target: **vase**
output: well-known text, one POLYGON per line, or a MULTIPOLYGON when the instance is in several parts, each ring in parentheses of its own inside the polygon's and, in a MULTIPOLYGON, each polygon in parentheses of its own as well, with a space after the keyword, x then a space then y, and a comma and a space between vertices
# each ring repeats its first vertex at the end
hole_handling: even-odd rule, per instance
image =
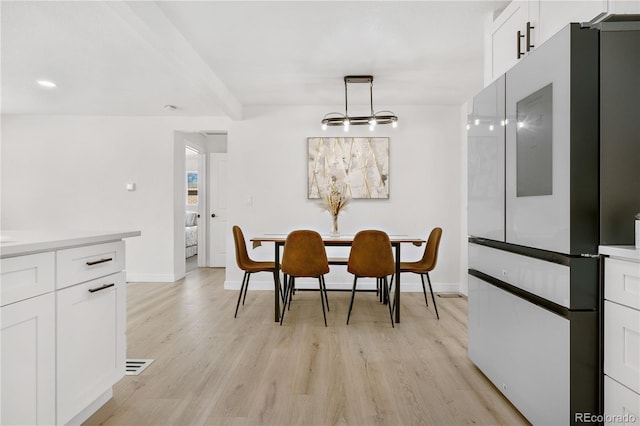
POLYGON ((339 234, 338 219, 338 215, 336 214, 334 215, 332 215, 332 229, 330 235, 330 236, 335 237, 339 237, 340 233, 339 234))

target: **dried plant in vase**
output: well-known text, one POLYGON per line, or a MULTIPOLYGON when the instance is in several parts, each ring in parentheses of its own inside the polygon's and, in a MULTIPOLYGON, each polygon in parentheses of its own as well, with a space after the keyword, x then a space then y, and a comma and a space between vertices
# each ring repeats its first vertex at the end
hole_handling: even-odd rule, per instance
POLYGON ((339 189, 335 182, 329 184, 326 193, 321 201, 321 207, 329 212, 332 217, 332 227, 331 236, 339 236, 338 219, 339 213, 347 206, 351 199, 351 197, 339 189))

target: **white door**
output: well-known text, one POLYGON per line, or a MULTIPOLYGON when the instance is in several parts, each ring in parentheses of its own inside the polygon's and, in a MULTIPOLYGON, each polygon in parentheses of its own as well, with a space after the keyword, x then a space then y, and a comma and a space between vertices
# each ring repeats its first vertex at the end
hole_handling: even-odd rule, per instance
POLYGON ((209 180, 209 210, 208 214, 209 226, 209 266, 214 267, 224 267, 226 260, 226 240, 227 218, 227 154, 221 153, 211 153, 209 159, 209 165, 210 169, 209 180))

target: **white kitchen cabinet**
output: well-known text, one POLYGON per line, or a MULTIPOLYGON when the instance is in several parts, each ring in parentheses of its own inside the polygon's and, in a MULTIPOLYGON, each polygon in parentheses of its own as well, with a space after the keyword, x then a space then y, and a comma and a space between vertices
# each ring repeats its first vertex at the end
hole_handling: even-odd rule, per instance
MULTIPOLYGON (((487 29, 488 35, 488 44, 485 50, 485 61, 490 62, 490 67, 484 69, 490 74, 485 76, 485 86, 492 82, 497 78, 503 74, 518 61, 518 44, 520 44, 520 53, 526 53, 526 22, 537 22, 535 2, 523 0, 515 0, 510 3, 498 17, 490 23, 487 29), (518 30, 523 37, 518 38, 518 30)), ((530 31, 530 37, 535 37, 535 31, 530 31)), ((535 45, 535 40, 530 41, 535 45)))
POLYGON ((88 282, 68 287, 57 292, 57 345, 58 349, 57 368, 60 373, 57 382, 58 408, 57 416, 59 424, 65 424, 100 396, 124 375, 126 352, 126 338, 125 334, 126 322, 126 289, 124 273, 120 272, 88 282))
POLYGON ((52 292, 3 306, 0 310, 2 328, 0 340, 1 352, 1 400, 0 425, 50 425, 55 423, 55 305, 54 296, 52 292))
POLYGON ((494 19, 488 21, 485 27, 485 75, 484 82, 486 86, 503 74, 529 52, 539 46, 568 24, 574 22, 580 23, 600 20, 611 14, 640 14, 640 0, 597 0, 561 1, 539 0, 514 0, 494 19), (529 23, 529 37, 527 40, 527 23, 529 23), (520 46, 521 57, 518 54, 518 42, 520 46), (522 37, 518 38, 518 30, 522 37))
POLYGON ((625 424, 640 424, 640 250, 632 246, 600 246, 600 253, 608 256, 604 262, 604 351, 604 390, 605 414, 612 416, 622 416, 625 424))
POLYGON ((126 351, 126 311, 125 250, 123 238, 141 235, 138 231, 113 233, 57 232, 2 231, 11 241, 0 245, 1 376, 1 390, 0 425, 80 424, 98 409, 112 395, 112 387, 125 373, 126 351))

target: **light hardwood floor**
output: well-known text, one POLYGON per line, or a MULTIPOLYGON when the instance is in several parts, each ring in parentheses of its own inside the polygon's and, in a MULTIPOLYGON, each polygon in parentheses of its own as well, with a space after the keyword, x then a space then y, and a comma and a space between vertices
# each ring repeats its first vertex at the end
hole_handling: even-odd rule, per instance
POLYGON ((273 292, 249 291, 245 306, 241 306, 237 318, 233 317, 237 292, 223 289, 224 269, 196 269, 176 283, 132 283, 128 285, 128 357, 156 359, 140 376, 126 376, 114 388, 114 397, 88 420, 85 424, 126 425, 330 425, 516 425, 528 423, 467 358, 466 300, 462 298, 437 298, 441 320, 436 319, 431 304, 427 311, 422 293, 402 293, 402 323, 391 329, 387 307, 379 304, 374 293, 357 293, 349 327, 345 324, 350 292, 329 292, 330 311, 327 315, 328 327, 324 327, 318 292, 297 292, 282 326, 273 322, 273 292))

